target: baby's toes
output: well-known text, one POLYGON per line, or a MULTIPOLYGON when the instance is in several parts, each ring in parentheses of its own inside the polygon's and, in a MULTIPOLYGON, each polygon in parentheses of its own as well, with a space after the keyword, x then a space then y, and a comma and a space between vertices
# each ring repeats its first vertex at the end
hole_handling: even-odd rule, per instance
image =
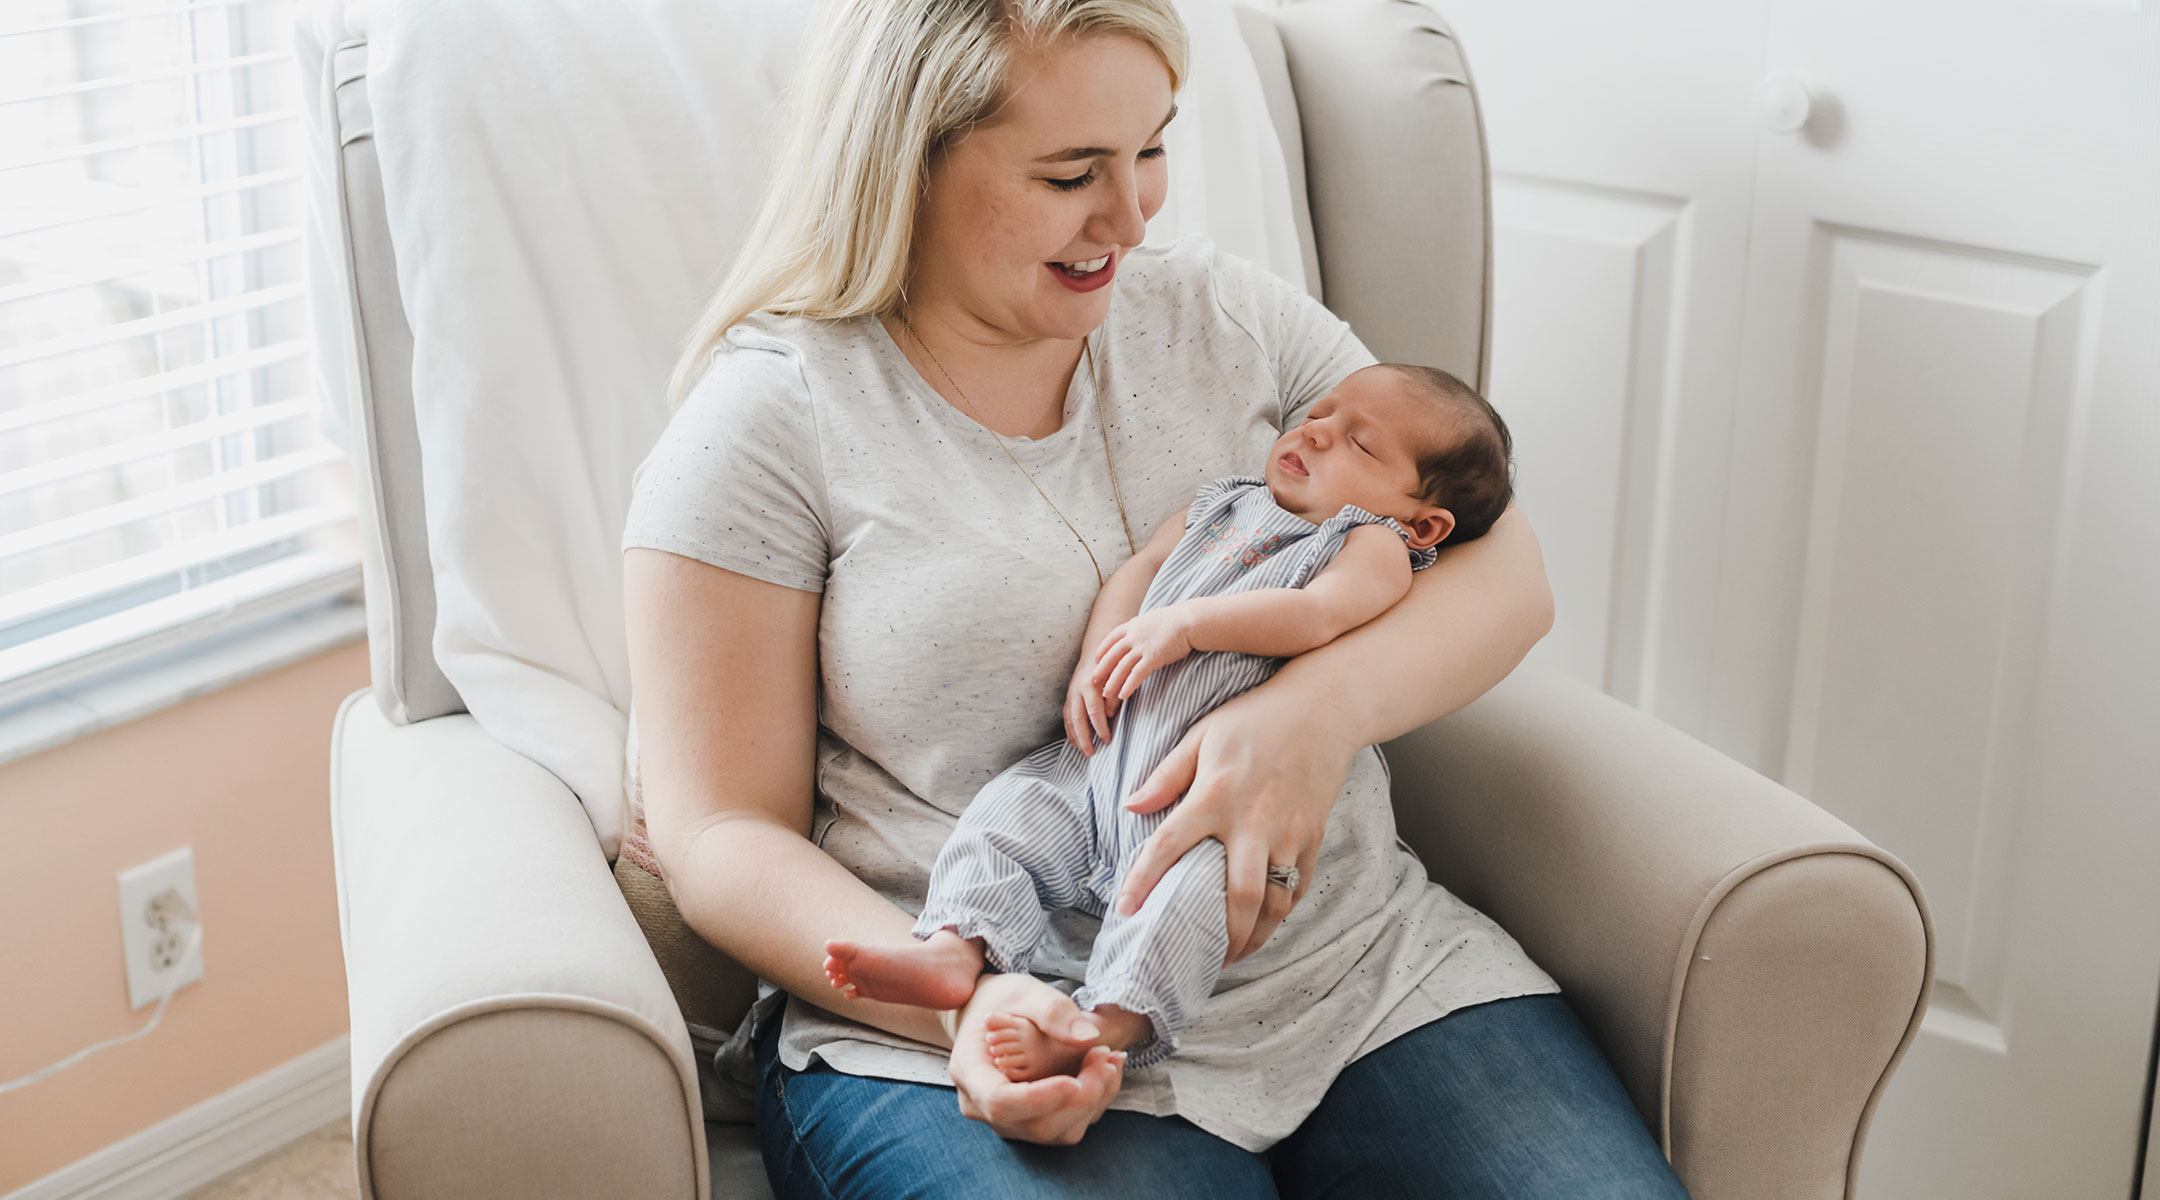
POLYGON ((993 1060, 994 1064, 1007 1079, 1013 1082, 1030 1082, 1039 1074, 1032 1058, 1024 1053, 1012 1053, 993 1060))

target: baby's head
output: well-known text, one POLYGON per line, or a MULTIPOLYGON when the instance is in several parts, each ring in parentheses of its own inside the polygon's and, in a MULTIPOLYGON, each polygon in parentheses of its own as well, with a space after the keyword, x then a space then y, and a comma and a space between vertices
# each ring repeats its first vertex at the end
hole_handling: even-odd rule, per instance
POLYGON ((1449 373, 1421 365, 1382 363, 1354 372, 1312 406, 1305 421, 1282 434, 1270 451, 1263 473, 1275 501, 1285 509, 1319 524, 1349 504, 1396 519, 1409 534, 1412 548, 1470 540, 1485 534, 1510 501, 1512 438, 1503 420, 1476 391, 1449 373))

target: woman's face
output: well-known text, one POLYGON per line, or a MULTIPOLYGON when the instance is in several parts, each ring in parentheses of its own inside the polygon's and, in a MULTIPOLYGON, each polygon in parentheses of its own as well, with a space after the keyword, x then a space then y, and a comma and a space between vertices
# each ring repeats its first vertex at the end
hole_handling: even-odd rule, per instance
POLYGON ((1110 284, 1126 252, 1142 241, 1146 222, 1162 207, 1168 186, 1161 132, 1174 112, 1169 68, 1150 46, 1126 35, 1101 35, 1062 44, 1016 63, 1013 94, 995 117, 971 131, 932 163, 914 241, 909 303, 933 307, 978 340, 1007 343, 1084 337, 1102 323, 1110 304, 1110 284), (1097 268, 1077 278, 1064 267, 1076 263, 1097 268))

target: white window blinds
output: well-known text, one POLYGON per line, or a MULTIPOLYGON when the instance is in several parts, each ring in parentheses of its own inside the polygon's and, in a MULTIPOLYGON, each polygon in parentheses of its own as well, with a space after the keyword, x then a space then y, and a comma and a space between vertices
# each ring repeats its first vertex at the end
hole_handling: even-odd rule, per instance
POLYGON ((8 0, 0 6, 0 709, 151 655, 358 589, 351 468, 318 427, 301 222, 303 135, 289 0, 177 3, 172 0, 8 0))

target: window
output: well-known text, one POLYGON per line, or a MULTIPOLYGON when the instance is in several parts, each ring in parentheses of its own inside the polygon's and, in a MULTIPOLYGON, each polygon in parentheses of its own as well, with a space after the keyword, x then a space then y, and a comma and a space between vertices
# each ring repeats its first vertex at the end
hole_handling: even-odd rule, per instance
POLYGON ((323 437, 311 347, 303 231, 305 138, 288 0, 10 0, 0 8, 0 710, 187 643, 358 592, 352 473, 342 451, 323 437))

